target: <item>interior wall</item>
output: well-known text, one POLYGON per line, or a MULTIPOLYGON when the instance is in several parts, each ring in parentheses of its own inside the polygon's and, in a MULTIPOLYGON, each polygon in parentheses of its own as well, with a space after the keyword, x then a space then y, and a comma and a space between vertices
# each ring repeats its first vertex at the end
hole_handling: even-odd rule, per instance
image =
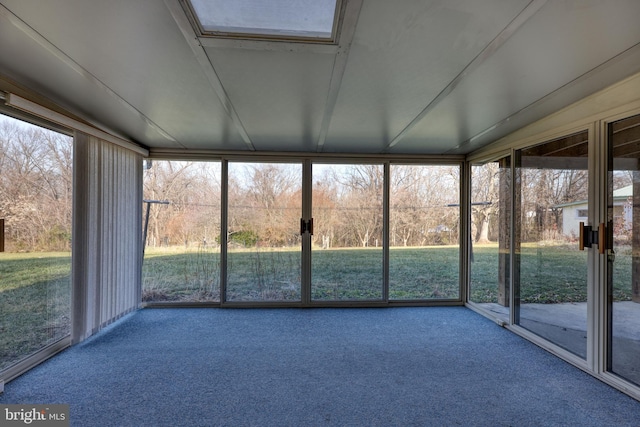
POLYGON ((75 132, 74 170, 73 257, 73 314, 72 341, 76 343, 88 337, 106 325, 138 307, 140 296, 142 205, 142 155, 81 132, 75 132))

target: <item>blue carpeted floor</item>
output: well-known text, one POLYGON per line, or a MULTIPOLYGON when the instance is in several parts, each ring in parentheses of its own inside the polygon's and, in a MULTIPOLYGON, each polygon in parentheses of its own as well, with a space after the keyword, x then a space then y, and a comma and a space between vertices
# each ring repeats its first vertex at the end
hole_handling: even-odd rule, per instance
POLYGON ((5 386, 0 403, 70 403, 73 426, 317 426, 321 425, 404 426, 416 425, 507 426, 637 426, 640 422, 640 403, 630 398, 465 308, 422 308, 352 309, 145 309, 129 315, 87 341, 60 354, 5 386))

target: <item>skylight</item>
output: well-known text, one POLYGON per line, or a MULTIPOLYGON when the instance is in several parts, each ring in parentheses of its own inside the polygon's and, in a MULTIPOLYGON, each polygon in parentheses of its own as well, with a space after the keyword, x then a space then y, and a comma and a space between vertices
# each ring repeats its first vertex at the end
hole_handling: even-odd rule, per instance
POLYGON ((190 0, 192 8, 201 29, 202 35, 217 36, 253 37, 275 39, 308 39, 318 41, 332 41, 334 34, 335 15, 338 9, 336 0, 190 0))

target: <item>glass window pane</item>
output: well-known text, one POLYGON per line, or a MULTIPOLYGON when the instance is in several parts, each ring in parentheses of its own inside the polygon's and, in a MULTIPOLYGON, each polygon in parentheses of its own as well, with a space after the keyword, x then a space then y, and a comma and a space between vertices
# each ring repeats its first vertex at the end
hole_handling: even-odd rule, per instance
POLYGON ((221 173, 220 162, 154 161, 148 163, 144 171, 143 183, 144 187, 143 224, 147 223, 145 254, 143 264, 143 283, 142 298, 143 302, 176 301, 219 301, 220 263, 220 183, 221 173))
POLYGON ((2 170, 0 177, 0 226, 4 226, 3 241, 0 245, 4 250, 0 255, 0 371, 70 334, 70 314, 71 292, 70 282, 71 262, 72 173, 73 139, 67 136, 0 115, 0 163, 2 170))
POLYGON ((609 317, 609 354, 608 369, 626 379, 640 385, 640 299, 640 169, 639 165, 640 153, 640 116, 635 116, 610 124, 609 129, 609 141, 608 230, 609 245, 613 248, 608 255, 609 317))
POLYGON ((300 219, 302 215, 302 164, 252 163, 234 163, 229 163, 228 228, 227 233, 228 245, 227 280, 226 301, 301 301, 301 250, 300 219))
POLYGON ((517 206, 516 255, 515 288, 519 289, 519 324, 535 333, 581 357, 586 358, 587 304, 587 251, 580 251, 578 243, 579 227, 578 210, 588 210, 588 134, 586 131, 520 151, 517 171, 517 206))
POLYGON ((459 299, 459 230, 460 216, 459 193, 459 166, 392 165, 390 171, 390 205, 389 300, 443 299, 459 299))
POLYGON ((471 241, 470 264, 470 287, 469 300, 483 305, 497 316, 508 322, 509 315, 510 287, 509 259, 510 253, 511 184, 510 157, 495 161, 471 166, 471 241))
POLYGON ((336 9, 336 0, 272 0, 268 1, 252 0, 191 0, 193 8, 204 31, 261 35, 305 37, 318 38, 330 38, 332 34, 336 9))
POLYGON ((333 165, 313 164, 313 200, 312 207, 314 223, 312 262, 312 300, 382 300, 383 274, 383 190, 384 170, 383 165, 333 165))

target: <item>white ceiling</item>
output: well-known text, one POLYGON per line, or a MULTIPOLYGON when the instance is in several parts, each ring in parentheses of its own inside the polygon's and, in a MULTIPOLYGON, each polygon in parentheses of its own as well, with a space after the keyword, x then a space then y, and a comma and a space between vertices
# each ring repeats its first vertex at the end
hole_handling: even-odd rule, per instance
POLYGON ((181 0, 0 0, 0 74, 26 85, 103 129, 151 148, 357 153, 466 154, 640 70, 640 0, 343 0, 344 19, 337 45, 316 45, 286 42, 198 38, 186 14, 181 0))

